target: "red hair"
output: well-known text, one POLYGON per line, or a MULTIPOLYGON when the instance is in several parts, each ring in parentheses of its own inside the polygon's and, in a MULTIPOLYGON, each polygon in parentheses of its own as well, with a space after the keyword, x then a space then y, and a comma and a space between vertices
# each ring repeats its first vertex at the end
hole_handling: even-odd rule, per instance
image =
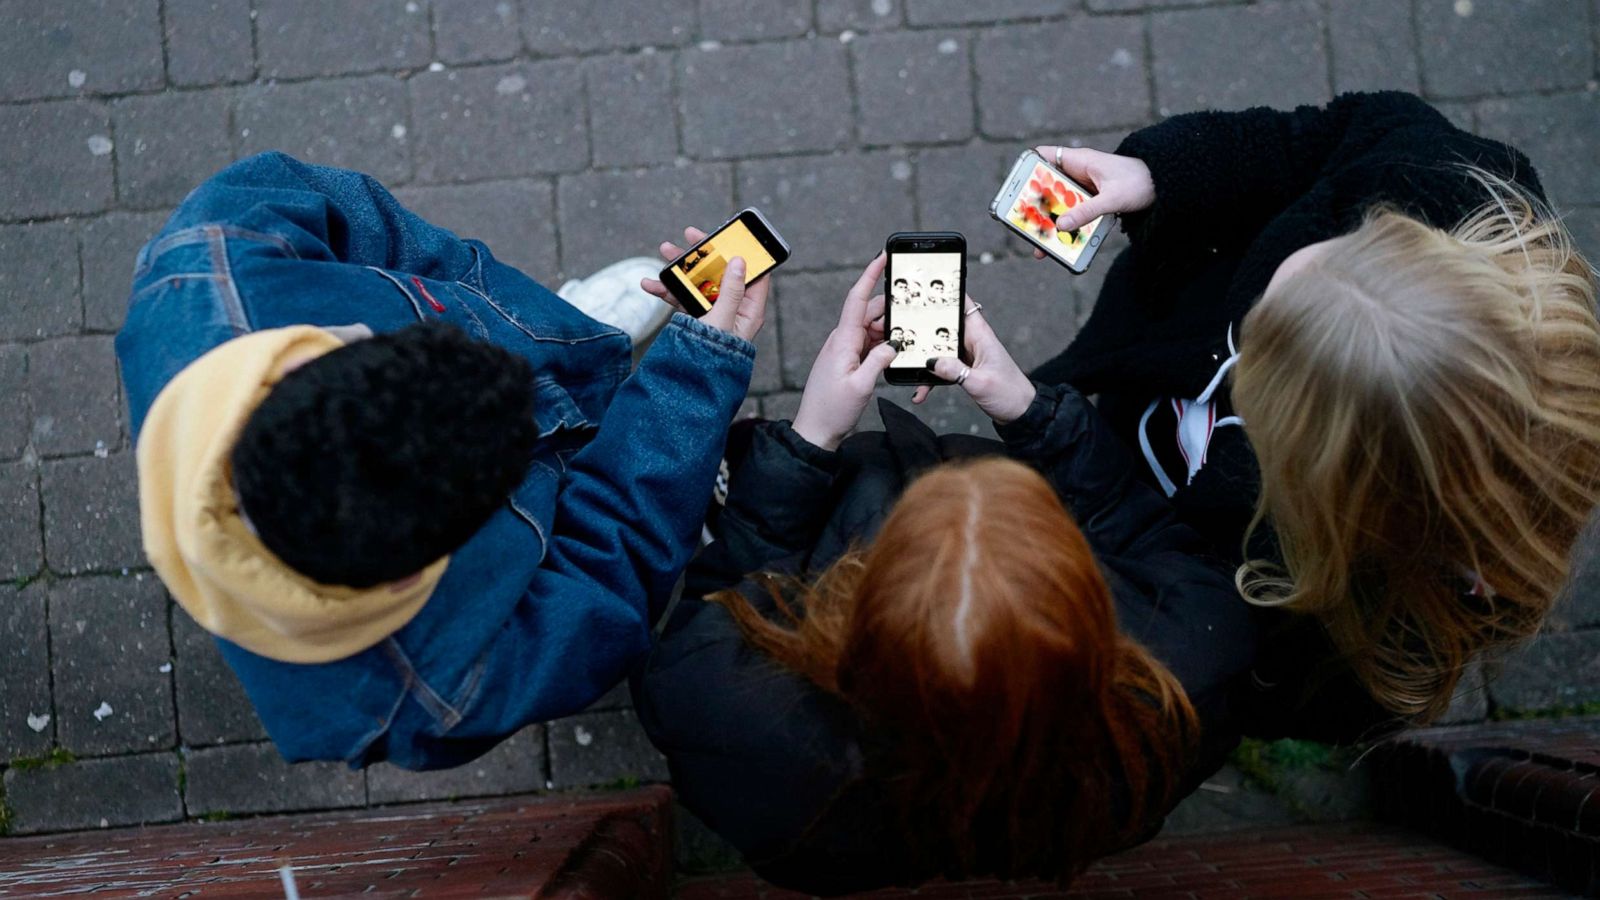
POLYGON ((1135 841, 1169 808, 1197 733, 1194 712, 1174 676, 1117 628, 1111 594, 1085 538, 1041 475, 1017 462, 994 458, 941 467, 920 478, 902 495, 871 548, 846 554, 808 585, 764 577, 787 622, 769 621, 735 590, 710 597, 728 608, 750 642, 782 664, 849 702, 863 720, 863 744, 871 747, 867 775, 884 783, 915 855, 944 876, 1050 877, 1067 880, 1095 859, 1135 841), (801 603, 799 614, 784 600, 786 590, 801 603))

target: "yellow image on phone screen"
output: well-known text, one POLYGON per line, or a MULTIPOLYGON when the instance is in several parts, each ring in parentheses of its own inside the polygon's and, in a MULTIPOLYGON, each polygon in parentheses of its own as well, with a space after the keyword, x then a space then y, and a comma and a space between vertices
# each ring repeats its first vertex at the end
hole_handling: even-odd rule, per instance
POLYGON ((681 284, 708 309, 714 304, 720 292, 722 277, 728 261, 738 256, 745 260, 746 284, 754 280, 775 266, 776 262, 741 220, 736 220, 712 236, 685 255, 681 261, 672 267, 670 275, 681 284))
POLYGON ((1041 163, 1036 165, 1006 216, 1013 225, 1037 238, 1046 250, 1074 267, 1091 237, 1099 229, 1104 217, 1098 217, 1080 228, 1063 232, 1054 227, 1056 218, 1088 199, 1088 195, 1079 187, 1058 175, 1041 163))

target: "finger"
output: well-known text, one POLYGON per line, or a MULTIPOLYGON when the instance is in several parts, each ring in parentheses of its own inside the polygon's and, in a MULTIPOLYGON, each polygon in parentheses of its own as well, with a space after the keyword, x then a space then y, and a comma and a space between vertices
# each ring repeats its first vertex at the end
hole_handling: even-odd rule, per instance
POLYGON ((1105 194, 1098 194, 1078 204, 1057 218, 1056 226, 1059 231, 1070 231, 1082 227, 1100 216, 1113 212, 1113 204, 1105 194))
POLYGON ((764 324, 769 292, 769 283, 765 278, 745 287, 736 315, 735 330, 738 335, 753 342, 764 324))
POLYGON ((705 315, 706 322, 722 330, 737 333, 736 325, 740 306, 745 292, 744 276, 745 272, 745 263, 742 257, 736 256, 726 264, 721 280, 719 296, 712 305, 712 310, 705 315))
POLYGON ((1035 249, 1033 251, 1033 257, 1037 260, 1042 260, 1046 258, 1047 254, 1042 251, 1043 250, 1035 249))
POLYGON ((933 360, 929 369, 938 377, 949 383, 954 384, 964 368, 970 368, 955 357, 940 357, 933 360))
POLYGON ((858 279, 847 294, 839 321, 840 325, 853 326, 865 321, 865 313, 874 286, 882 275, 886 262, 886 252, 881 252, 867 265, 858 279))
POLYGON ((672 242, 662 242, 657 251, 664 260, 670 262, 683 255, 685 251, 672 242))
POLYGON ((664 284, 656 279, 647 277, 641 279, 640 286, 646 292, 652 295, 670 302, 671 296, 664 284))
POLYGON ((919 405, 924 402, 931 392, 932 386, 928 385, 924 385, 918 387, 915 391, 912 398, 912 402, 919 405))
POLYGON ((868 301, 864 315, 865 320, 864 324, 871 326, 876 322, 881 330, 881 321, 884 314, 886 298, 880 294, 873 297, 868 301))
POLYGON ((896 348, 888 344, 879 344, 869 351, 859 366, 851 376, 862 390, 869 390, 876 380, 893 361, 897 355, 896 348))
POLYGON ((1049 145, 1043 145, 1035 148, 1046 162, 1080 183, 1098 190, 1099 188, 1089 170, 1093 160, 1102 153, 1094 149, 1049 145))
POLYGON ((689 226, 684 229, 684 237, 689 245, 697 244, 708 236, 706 232, 693 226, 689 226))

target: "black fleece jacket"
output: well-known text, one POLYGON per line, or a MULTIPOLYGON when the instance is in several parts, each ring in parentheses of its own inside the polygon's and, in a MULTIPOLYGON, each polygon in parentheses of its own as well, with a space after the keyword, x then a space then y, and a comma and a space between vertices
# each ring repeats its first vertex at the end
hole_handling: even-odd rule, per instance
MULTIPOLYGON (((910 414, 884 401, 880 405, 887 431, 856 434, 834 453, 807 444, 783 421, 758 427, 748 458, 734 475, 718 538, 690 566, 682 602, 672 611, 632 687, 640 721, 668 762, 680 801, 736 847, 764 878, 785 887, 826 895, 924 881, 942 873, 899 837, 895 817, 867 776, 861 724, 849 706, 749 647, 725 608, 700 598, 736 585, 763 614, 779 616, 769 595, 746 578, 750 572, 817 573, 849 548, 871 542, 898 495, 917 474, 948 459, 1005 453, 1044 472, 1081 526, 1112 589, 1120 627, 1165 664, 1182 684, 1201 717, 1202 743, 1191 771, 1179 774, 1185 794, 1218 767, 1237 741, 1225 686, 1247 668, 1255 652, 1254 626, 1225 566, 1200 554, 1201 539, 1176 519, 1165 500, 1134 476, 1132 459, 1085 398, 1067 387, 1044 387, 1023 418, 999 429, 1004 443, 961 435, 937 437, 910 414)), ((1146 837, 1159 828, 1164 808, 1140 823, 1146 837)))
MULTIPOLYGON (((1279 264, 1296 250, 1352 231, 1375 205, 1387 205, 1438 228, 1452 228, 1491 199, 1465 169, 1468 164, 1508 178, 1542 200, 1541 185, 1528 159, 1509 146, 1461 131, 1421 99, 1406 93, 1344 94, 1325 107, 1303 107, 1287 112, 1263 108, 1181 115, 1127 136, 1116 152, 1141 159, 1150 167, 1157 197, 1152 208, 1123 218, 1132 245, 1111 263, 1093 313, 1067 350, 1032 373, 1038 381, 1067 383, 1099 398, 1099 407, 1128 446, 1137 448, 1139 415, 1156 398, 1195 398, 1229 355, 1228 338, 1263 292, 1279 264)), ((1349 671, 1316 621, 1283 611, 1259 611, 1263 653, 1237 699, 1246 734, 1267 737, 1293 736, 1340 742, 1376 737, 1402 724, 1374 702, 1349 671)), ((1241 428, 1220 428, 1214 434, 1204 467, 1170 499, 1179 516, 1203 535, 1219 555, 1235 563, 1260 489, 1255 458, 1241 428)), ((1268 534, 1256 552, 1273 552, 1268 534)))

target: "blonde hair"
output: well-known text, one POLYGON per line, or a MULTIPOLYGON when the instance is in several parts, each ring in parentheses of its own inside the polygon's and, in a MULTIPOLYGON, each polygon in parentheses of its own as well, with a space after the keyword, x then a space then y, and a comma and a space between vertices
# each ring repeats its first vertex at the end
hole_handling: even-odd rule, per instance
POLYGON ((1390 210, 1374 210, 1356 231, 1333 242, 1325 255, 1263 298, 1244 320, 1232 395, 1261 465, 1261 494, 1249 533, 1269 521, 1280 545, 1283 566, 1252 558, 1237 570, 1237 583, 1246 600, 1315 614, 1373 697, 1393 712, 1425 722, 1445 710, 1465 664, 1480 651, 1513 643, 1536 633, 1568 576, 1570 552, 1600 496, 1600 343, 1594 276, 1556 216, 1503 179, 1470 168, 1492 199, 1450 232, 1390 210), (1474 581, 1485 591, 1465 596, 1474 581))

